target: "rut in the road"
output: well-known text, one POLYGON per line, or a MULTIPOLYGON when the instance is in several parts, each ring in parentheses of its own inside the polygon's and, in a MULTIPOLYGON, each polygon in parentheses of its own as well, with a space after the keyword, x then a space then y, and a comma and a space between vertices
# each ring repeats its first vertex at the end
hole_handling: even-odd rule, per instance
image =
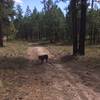
MULTIPOLYGON (((73 77, 68 68, 68 70, 65 70, 63 66, 60 64, 51 64, 52 67, 53 65, 52 70, 56 70, 52 72, 56 72, 56 77, 59 77, 54 80, 56 80, 55 87, 55 88, 62 89, 62 93, 64 93, 68 96, 66 97, 70 97, 70 100, 100 100, 99 95, 98 95, 94 92, 93 91, 93 90, 88 88, 80 83, 77 78, 75 80, 75 77, 73 77)), ((64 100, 63 98, 62 100, 64 100)))

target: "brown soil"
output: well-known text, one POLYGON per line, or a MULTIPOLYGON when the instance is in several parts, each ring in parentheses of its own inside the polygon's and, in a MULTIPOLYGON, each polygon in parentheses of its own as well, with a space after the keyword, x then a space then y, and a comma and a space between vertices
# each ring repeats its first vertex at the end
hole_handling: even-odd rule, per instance
MULTIPOLYGON (((28 100, 28 98, 32 98, 30 100, 62 100, 100 100, 100 93, 93 91, 93 89, 83 84, 84 80, 89 86, 90 79, 96 82, 97 80, 98 84, 98 88, 99 86, 100 79, 93 75, 92 78, 90 75, 93 73, 84 72, 84 69, 82 72, 83 67, 79 73, 77 69, 77 75, 73 72, 71 70, 72 67, 77 67, 73 69, 75 71, 76 68, 80 69, 81 66, 77 64, 75 64, 72 60, 72 62, 65 64, 60 64, 56 62, 57 63, 50 63, 42 65, 39 66, 44 67, 45 71, 46 69, 45 73, 43 73, 42 77, 38 75, 39 79, 35 79, 39 82, 39 85, 36 84, 36 86, 35 85, 32 86, 31 91, 33 93, 29 93, 29 95, 24 98, 24 100, 28 100), (84 75, 80 77, 82 77, 80 81, 80 79, 78 75, 80 75, 80 73, 84 75), (39 91, 35 93, 34 95, 34 91, 35 91, 39 91), (34 89, 36 88, 36 90, 34 89), (85 79, 86 78, 88 79, 85 79)), ((34 52, 39 51, 37 50, 35 51, 33 50, 38 49, 40 51, 36 53, 37 55, 45 52, 46 53, 50 56, 51 55, 49 51, 44 47, 38 47, 34 48, 29 48, 28 54, 32 49, 32 52, 34 52)), ((33 58, 35 57, 33 53, 32 59, 33 58)), ((70 58, 69 55, 68 58, 70 58)), ((91 81, 91 83, 90 86, 92 83, 91 81)), ((34 84, 34 80, 33 83, 34 84)), ((93 87, 95 87, 94 85, 93 87)), ((85 70, 86 72, 86 69, 85 70)))
MULTIPOLYGON (((78 60, 75 58, 68 56, 69 59, 68 62, 57 61, 49 61, 48 63, 40 64, 32 62, 33 61, 29 62, 31 60, 37 59, 38 51, 37 53, 37 48, 41 49, 42 52, 46 51, 50 57, 50 55, 53 55, 44 47, 40 47, 32 48, 34 47, 29 47, 27 51, 27 57, 25 58, 29 59, 29 61, 25 60, 25 67, 21 68, 17 68, 13 69, 9 66, 9 69, 6 69, 4 75, 0 75, 2 77, 0 80, 0 87, 2 90, 2 92, 0 94, 0 100, 100 100, 100 76, 100 68, 96 67, 98 68, 98 70, 92 67, 89 67, 87 66, 88 59, 87 59, 84 61, 78 60), (5 81, 4 80, 9 83, 1 83, 5 81), (6 84, 7 87, 5 87, 5 84, 6 84), (8 75, 7 73, 9 73, 9 77, 8 75), (98 75, 97 73, 98 71, 98 75)), ((90 63, 88 63, 88 64, 92 64, 90 63)), ((52 60, 54 59, 53 57, 52 60)))

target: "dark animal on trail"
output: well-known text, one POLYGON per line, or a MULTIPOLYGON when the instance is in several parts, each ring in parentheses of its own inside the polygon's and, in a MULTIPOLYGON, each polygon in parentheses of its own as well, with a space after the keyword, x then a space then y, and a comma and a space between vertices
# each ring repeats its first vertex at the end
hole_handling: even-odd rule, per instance
POLYGON ((41 62, 41 65, 44 61, 48 62, 48 55, 46 54, 44 55, 39 55, 38 58, 41 62))

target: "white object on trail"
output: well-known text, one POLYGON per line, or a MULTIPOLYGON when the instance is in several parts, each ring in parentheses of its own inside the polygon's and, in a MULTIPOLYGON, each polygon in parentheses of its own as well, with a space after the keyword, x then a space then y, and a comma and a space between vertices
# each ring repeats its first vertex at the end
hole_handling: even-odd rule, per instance
POLYGON ((50 52, 49 52, 47 48, 43 47, 29 47, 27 51, 27 58, 30 60, 38 60, 38 56, 44 55, 48 55, 48 58, 52 58, 53 57, 50 52))

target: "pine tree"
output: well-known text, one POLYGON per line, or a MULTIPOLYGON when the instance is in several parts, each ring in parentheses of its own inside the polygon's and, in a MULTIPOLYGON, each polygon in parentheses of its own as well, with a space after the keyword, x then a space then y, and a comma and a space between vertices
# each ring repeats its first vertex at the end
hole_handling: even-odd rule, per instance
POLYGON ((30 10, 29 6, 27 6, 25 14, 25 17, 27 17, 31 16, 31 8, 30 10))
POLYGON ((77 0, 71 0, 70 5, 71 5, 72 19, 72 23, 73 37, 73 55, 77 55, 78 51, 78 39, 77 34, 78 36, 77 25, 77 8, 76 3, 77 5, 77 0))
POLYGON ((81 17, 80 28, 79 41, 79 53, 80 55, 84 55, 85 53, 85 41, 86 27, 86 18, 87 4, 87 0, 81 0, 81 17))
POLYGON ((11 17, 12 18, 14 14, 13 6, 14 4, 13 0, 0 0, 0 46, 3 47, 3 33, 2 29, 3 27, 1 26, 9 25, 11 17))
POLYGON ((17 5, 16 8, 16 19, 20 20, 18 21, 22 20, 23 16, 23 14, 22 16, 23 12, 22 9, 20 5, 17 5))
POLYGON ((18 30, 20 29, 23 18, 23 14, 22 16, 23 12, 22 9, 20 5, 17 5, 16 8, 16 16, 14 17, 16 17, 14 21, 15 25, 18 30))

